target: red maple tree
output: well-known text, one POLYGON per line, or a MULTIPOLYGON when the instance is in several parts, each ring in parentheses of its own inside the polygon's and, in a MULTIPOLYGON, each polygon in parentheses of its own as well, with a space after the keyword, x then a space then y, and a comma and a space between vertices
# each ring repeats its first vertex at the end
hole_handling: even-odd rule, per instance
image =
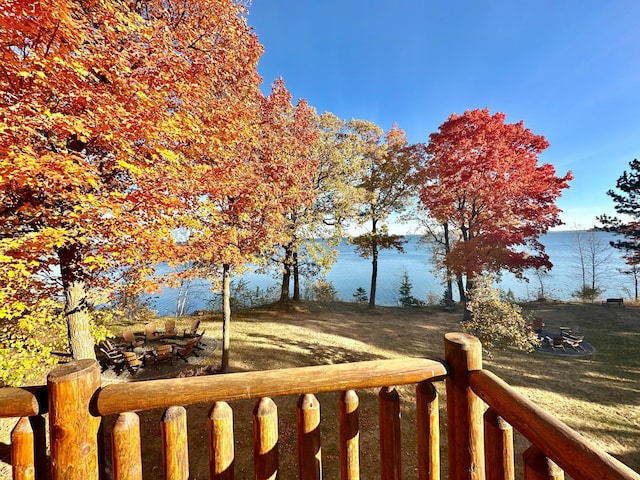
POLYGON ((467 290, 471 285, 473 277, 484 271, 499 271, 504 268, 519 275, 524 268, 551 268, 550 260, 538 238, 552 227, 562 224, 559 218, 560 211, 555 202, 572 177, 570 172, 561 177, 556 176, 554 167, 549 164, 538 164, 538 157, 549 145, 544 137, 533 133, 520 122, 513 124, 505 123, 506 114, 476 109, 460 115, 454 114, 431 135, 427 150, 429 157, 427 165, 418 175, 422 187, 420 193, 421 205, 441 224, 446 224, 458 232, 460 240, 451 246, 445 261, 453 273, 467 278, 467 290))

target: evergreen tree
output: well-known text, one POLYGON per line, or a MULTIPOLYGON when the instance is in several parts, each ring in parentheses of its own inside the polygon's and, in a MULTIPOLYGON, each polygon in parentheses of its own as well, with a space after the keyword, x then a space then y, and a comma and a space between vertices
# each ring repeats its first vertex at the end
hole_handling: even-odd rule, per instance
MULTIPOLYGON (((610 242, 611 246, 624 251, 623 257, 630 268, 629 272, 635 272, 637 267, 640 263, 640 162, 635 158, 629 164, 629 171, 625 170, 616 183, 617 191, 612 189, 606 193, 614 200, 614 208, 617 213, 626 217, 627 221, 615 216, 611 216, 604 214, 596 218, 602 225, 603 230, 620 234, 622 239, 610 242)), ((634 274, 635 290, 638 291, 638 278, 634 274)))

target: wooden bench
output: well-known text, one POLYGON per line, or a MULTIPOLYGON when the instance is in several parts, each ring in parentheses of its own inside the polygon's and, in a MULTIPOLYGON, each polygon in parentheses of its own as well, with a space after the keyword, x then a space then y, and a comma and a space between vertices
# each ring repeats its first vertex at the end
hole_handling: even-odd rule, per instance
POLYGON ((611 304, 617 304, 618 307, 624 307, 623 298, 607 298, 606 300, 602 302, 603 307, 605 304, 608 308, 611 304))

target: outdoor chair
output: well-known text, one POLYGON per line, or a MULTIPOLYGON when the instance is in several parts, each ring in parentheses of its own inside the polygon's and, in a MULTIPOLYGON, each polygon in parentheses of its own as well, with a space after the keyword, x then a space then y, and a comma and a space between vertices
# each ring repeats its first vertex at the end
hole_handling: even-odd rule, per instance
POLYGON ((122 352, 128 369, 132 376, 141 368, 145 366, 145 355, 143 354, 139 355, 134 352, 129 351, 122 352))
POLYGON ((195 337, 196 339, 197 337, 198 341, 195 345, 195 348, 199 350, 204 350, 205 343, 204 345, 202 342, 202 340, 206 330, 203 330, 202 332, 195 337))
POLYGON ((165 329, 161 336, 166 338, 175 337, 177 334, 176 328, 176 324, 175 320, 171 319, 165 321, 165 329))
POLYGON ((115 347, 108 340, 104 340, 99 350, 104 354, 104 358, 100 362, 104 370, 110 366, 121 367, 125 361, 125 359, 121 351, 115 347))
POLYGON ((554 336, 552 340, 552 349, 559 349, 566 350, 564 344, 564 337, 562 336, 554 336))
POLYGON ((196 356, 198 355, 194 350, 199 342, 200 340, 199 336, 189 340, 183 347, 179 347, 176 354, 176 358, 181 358, 188 363, 188 356, 192 354, 196 356))
POLYGON ((183 335, 185 337, 193 337, 197 335, 197 329, 199 328, 201 321, 200 319, 195 319, 191 321, 191 323, 190 328, 184 330, 183 335))
POLYGON ((139 340, 134 334, 130 328, 125 328, 123 331, 123 337, 126 343, 128 348, 132 350, 136 347, 144 345, 145 339, 143 338, 139 340))
POLYGON ((154 364, 157 371, 158 367, 158 364, 162 362, 168 361, 173 366, 173 359, 174 355, 173 350, 173 346, 168 344, 166 345, 162 345, 157 348, 154 352, 153 356, 154 364))
POLYGON ((157 328, 155 322, 150 322, 145 325, 145 339, 148 340, 155 340, 159 338, 160 338, 161 334, 157 331, 157 328))
POLYGON ((581 344, 584 339, 584 336, 575 337, 571 336, 565 336, 564 339, 564 343, 573 348, 574 350, 579 351, 583 351, 585 350, 582 346, 581 344))
POLYGON ((539 337, 542 336, 543 332, 543 328, 545 325, 541 317, 535 317, 532 323, 532 329, 533 329, 535 333, 537 333, 539 337))

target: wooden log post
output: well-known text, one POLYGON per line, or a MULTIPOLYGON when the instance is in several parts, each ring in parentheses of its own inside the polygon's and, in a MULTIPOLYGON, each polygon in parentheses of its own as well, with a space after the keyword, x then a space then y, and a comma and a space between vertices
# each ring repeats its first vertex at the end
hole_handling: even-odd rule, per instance
POLYGON ((381 476, 382 480, 401 480, 401 442, 400 419, 400 401, 398 391, 393 387, 381 387, 378 397, 379 404, 380 442, 381 468, 381 476))
POLYGON ((97 480, 99 476, 98 449, 98 441, 97 436, 101 418, 92 416, 89 410, 91 399, 100 386, 100 369, 96 360, 84 359, 65 364, 51 371, 48 376, 51 463, 51 472, 52 480, 97 480))
POLYGON ((482 369, 482 350, 481 343, 476 337, 462 333, 447 333, 445 337, 445 359, 449 372, 446 380, 448 428, 449 468, 449 479, 454 480, 485 480, 484 460, 483 425, 483 402, 472 390, 469 384, 468 375, 470 371, 482 369))
POLYGON ((36 473, 36 480, 49 480, 49 466, 47 448, 47 427, 44 417, 40 415, 34 415, 29 418, 34 437, 34 449, 36 473))
POLYGON ((299 480, 322 480, 321 440, 320 429, 321 416, 320 415, 320 405, 314 394, 300 395, 297 404, 297 438, 298 454, 299 480))
POLYGON ((524 473, 523 480, 564 480, 564 471, 550 459, 546 457, 540 449, 534 445, 532 445, 523 453, 524 473))
POLYGON ((255 480, 275 480, 278 476, 278 424, 277 407, 271 398, 266 397, 260 399, 256 404, 253 411, 253 448, 255 480))
POLYGON ((339 400, 340 445, 340 462, 341 480, 359 480, 359 400, 358 396, 354 390, 342 391, 339 400))
POLYGON ((36 480, 35 452, 35 442, 34 433, 28 417, 21 417, 11 433, 11 463, 13 471, 13 480, 36 480))
POLYGON ((113 478, 117 480, 142 480, 142 465, 139 416, 135 413, 131 412, 126 412, 119 415, 113 427, 111 434, 113 478))
POLYGON ((418 466, 418 476, 419 480, 440 480, 440 453, 439 410, 438 393, 431 381, 423 381, 416 386, 417 444, 418 466))
POLYGON ((215 402, 212 407, 209 413, 208 427, 209 435, 209 455, 210 477, 213 480, 234 480, 234 454, 233 415, 232 409, 227 402, 215 402))
POLYGON ((186 409, 181 406, 174 406, 166 409, 161 419, 162 454, 164 478, 166 480, 188 480, 189 476, 188 442, 187 427, 187 418, 186 409))
POLYGON ((513 434, 513 428, 501 417, 497 413, 492 407, 485 412, 484 419, 485 449, 485 458, 486 480, 514 480, 515 476, 513 434))

